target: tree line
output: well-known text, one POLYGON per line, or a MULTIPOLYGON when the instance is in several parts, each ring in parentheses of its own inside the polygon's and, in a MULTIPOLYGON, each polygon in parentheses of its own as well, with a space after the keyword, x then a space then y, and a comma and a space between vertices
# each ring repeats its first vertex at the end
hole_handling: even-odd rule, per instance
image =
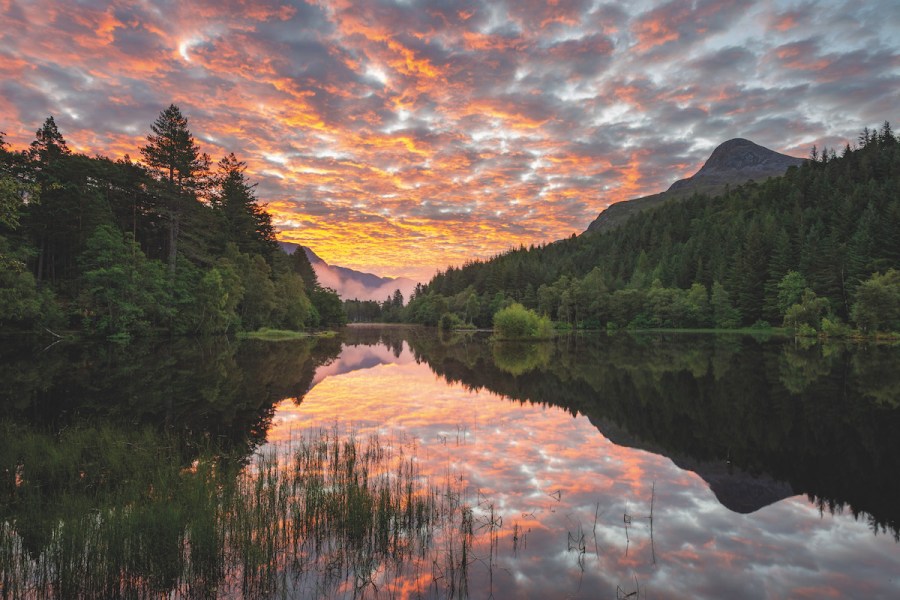
POLYGON ((402 322, 404 318, 404 299, 401 291, 397 289, 383 301, 371 300, 347 299, 343 300, 343 306, 349 322, 374 322, 395 323, 402 322))
POLYGON ((407 321, 436 325, 445 312, 481 327, 490 327, 493 314, 515 301, 566 326, 590 328, 726 328, 783 325, 807 332, 846 334, 852 324, 861 332, 900 331, 900 144, 887 122, 878 130, 864 129, 853 148, 849 144, 840 152, 816 149, 802 166, 790 168, 785 176, 737 186, 714 198, 700 194, 636 215, 617 229, 602 233, 590 232, 549 244, 513 249, 493 258, 446 269, 416 291, 405 310, 407 321))
POLYGON ((199 147, 180 108, 170 104, 150 126, 145 145, 139 148, 140 161, 73 153, 52 117, 47 118, 26 151, 11 151, 0 133, 0 324, 5 329, 59 328, 81 331, 90 335, 126 337, 161 332, 183 335, 220 334, 263 327, 298 328, 341 325, 346 320, 339 297, 331 290, 320 286, 304 252, 287 255, 278 246, 271 217, 260 204, 246 172, 247 164, 230 152, 215 164, 199 147))

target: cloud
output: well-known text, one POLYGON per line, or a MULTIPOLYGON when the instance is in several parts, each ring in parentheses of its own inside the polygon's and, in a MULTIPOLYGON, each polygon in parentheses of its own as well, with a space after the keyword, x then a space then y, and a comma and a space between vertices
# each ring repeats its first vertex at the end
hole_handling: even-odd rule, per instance
POLYGON ((755 3, 742 0, 674 0, 648 8, 582 1, 310 0, 239 0, 129 4, 80 2, 76 10, 62 1, 3 2, 4 30, 0 35, 0 106, 9 143, 25 148, 46 116, 53 113, 72 148, 91 154, 136 156, 152 121, 172 101, 181 107, 203 149, 215 158, 233 150, 246 163, 284 238, 311 246, 329 263, 385 275, 426 277, 437 268, 495 254, 515 245, 548 242, 581 231, 609 203, 656 192, 697 169, 715 145, 733 137, 748 137, 773 149, 805 156, 813 143, 854 140, 860 127, 897 119, 896 92, 900 71, 899 19, 888 0, 851 6, 837 1, 816 3, 815 10, 796 2, 755 3))

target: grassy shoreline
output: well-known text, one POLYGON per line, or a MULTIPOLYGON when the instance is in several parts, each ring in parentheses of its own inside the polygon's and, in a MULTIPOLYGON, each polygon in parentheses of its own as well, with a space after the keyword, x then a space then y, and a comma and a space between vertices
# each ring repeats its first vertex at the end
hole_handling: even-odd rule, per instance
POLYGON ((261 329, 249 332, 239 332, 235 335, 237 339, 251 339, 267 341, 285 341, 309 338, 328 338, 336 336, 337 332, 330 330, 315 332, 275 329, 267 328, 261 328, 261 329))

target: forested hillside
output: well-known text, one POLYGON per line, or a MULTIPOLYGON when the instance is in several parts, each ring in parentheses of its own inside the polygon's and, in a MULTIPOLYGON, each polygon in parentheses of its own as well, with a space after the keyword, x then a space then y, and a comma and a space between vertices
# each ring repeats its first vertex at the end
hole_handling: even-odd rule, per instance
POLYGON ((215 164, 199 148, 181 111, 172 104, 151 124, 146 145, 138 149, 142 161, 88 156, 72 152, 51 116, 45 121, 27 151, 12 152, 0 137, 0 324, 4 330, 42 328, 79 329, 88 334, 125 337, 163 331, 185 335, 224 333, 267 326, 290 328, 340 324, 345 318, 337 295, 320 287, 304 253, 287 256, 278 248, 270 215, 259 205, 243 162, 230 153, 215 164))
POLYGON ((729 327, 769 324, 838 332, 848 321, 864 331, 900 330, 900 221, 900 145, 887 122, 877 131, 864 130, 855 148, 845 147, 838 156, 833 150, 813 151, 811 158, 782 177, 735 187, 716 197, 698 195, 642 213, 611 232, 584 234, 543 246, 512 250, 488 261, 477 261, 441 272, 417 292, 407 310, 409 321, 434 324, 446 311, 486 328, 495 311, 514 301, 576 327, 729 327))

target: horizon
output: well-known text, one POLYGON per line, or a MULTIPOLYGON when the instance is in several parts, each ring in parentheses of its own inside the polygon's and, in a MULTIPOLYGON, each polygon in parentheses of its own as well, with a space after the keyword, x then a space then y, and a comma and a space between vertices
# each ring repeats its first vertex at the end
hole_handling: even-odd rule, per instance
POLYGON ((585 2, 523 3, 464 2, 449 8, 438 2, 334 2, 187 4, 127 6, 85 1, 75 15, 63 2, 3 3, 5 29, 0 36, 0 109, 8 117, 0 127, 13 149, 27 148, 44 119, 52 114, 73 151, 113 158, 136 157, 157 114, 172 102, 180 106, 199 145, 215 161, 230 151, 246 162, 260 202, 268 205, 281 240, 310 247, 330 265, 426 282, 436 271, 518 247, 547 243, 581 232, 609 204, 654 193, 696 172, 716 146, 738 136, 787 155, 806 157, 812 146, 838 148, 855 141, 859 131, 894 119, 900 74, 900 16, 890 2, 756 3, 743 0, 643 2, 629 8, 585 2))

